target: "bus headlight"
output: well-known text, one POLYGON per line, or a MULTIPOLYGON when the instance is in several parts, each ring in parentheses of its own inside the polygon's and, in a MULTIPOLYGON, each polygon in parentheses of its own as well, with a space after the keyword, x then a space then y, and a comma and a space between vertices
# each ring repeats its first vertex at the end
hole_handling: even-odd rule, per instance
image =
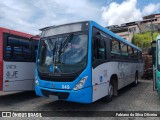
POLYGON ((89 76, 86 76, 82 78, 73 89, 73 90, 77 90, 81 89, 84 85, 88 77, 89 76))
POLYGON ((39 86, 38 78, 35 76, 35 85, 39 86))

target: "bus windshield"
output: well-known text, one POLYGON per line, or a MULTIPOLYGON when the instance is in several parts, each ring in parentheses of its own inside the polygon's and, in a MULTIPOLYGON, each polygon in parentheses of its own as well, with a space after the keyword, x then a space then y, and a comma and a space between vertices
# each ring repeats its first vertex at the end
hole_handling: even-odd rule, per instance
POLYGON ((40 40, 40 46, 38 56, 38 62, 37 60, 38 67, 38 71, 41 73, 48 73, 53 74, 51 73, 64 74, 68 74, 78 72, 85 68, 85 67, 87 63, 87 50, 88 38, 88 34, 85 32, 79 32, 75 33, 65 34, 58 36, 45 37, 44 39, 40 40))

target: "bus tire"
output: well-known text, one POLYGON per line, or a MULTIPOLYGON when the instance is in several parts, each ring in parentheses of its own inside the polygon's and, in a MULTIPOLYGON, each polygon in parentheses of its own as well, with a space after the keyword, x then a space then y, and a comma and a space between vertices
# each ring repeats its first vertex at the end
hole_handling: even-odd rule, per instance
POLYGON ((106 96, 102 99, 104 102, 108 102, 112 101, 114 94, 114 85, 112 81, 110 81, 108 89, 108 95, 106 96))
POLYGON ((135 87, 138 85, 138 73, 136 71, 135 78, 135 82, 134 80, 133 84, 135 87))

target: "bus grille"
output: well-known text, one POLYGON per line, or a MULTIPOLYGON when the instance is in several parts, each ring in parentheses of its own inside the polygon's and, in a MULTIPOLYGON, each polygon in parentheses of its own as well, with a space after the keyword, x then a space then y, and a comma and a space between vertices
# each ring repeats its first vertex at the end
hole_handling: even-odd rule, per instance
POLYGON ((75 80, 76 78, 76 76, 68 76, 70 77, 66 76, 65 77, 63 76, 44 76, 40 75, 40 77, 39 75, 40 79, 47 81, 61 82, 71 82, 75 80))
POLYGON ((67 99, 70 93, 66 92, 54 92, 46 90, 41 89, 42 94, 47 97, 49 97, 49 95, 53 95, 58 96, 59 99, 67 99))

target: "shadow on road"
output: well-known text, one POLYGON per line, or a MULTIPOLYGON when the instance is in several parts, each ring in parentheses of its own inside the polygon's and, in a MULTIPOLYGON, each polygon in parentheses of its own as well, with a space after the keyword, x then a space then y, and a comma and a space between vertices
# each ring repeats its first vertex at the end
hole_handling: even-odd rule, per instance
MULTIPOLYGON (((127 93, 128 92, 135 87, 134 86, 133 84, 130 84, 126 86, 118 91, 118 96, 120 96, 127 93)), ((143 82, 139 82, 137 86, 137 87, 141 85, 142 83, 143 82)))
POLYGON ((28 91, 26 92, 21 92, 9 94, 4 95, 0 96, 0 105, 3 105, 8 104, 6 105, 11 104, 9 105, 13 104, 16 104, 17 103, 26 101, 37 97, 34 91, 28 91))
MULTIPOLYGON (((103 101, 103 99, 102 101, 101 99, 97 101, 89 104, 76 103, 72 102, 63 101, 59 101, 49 102, 44 104, 40 106, 39 107, 40 110, 44 110, 59 111, 75 111, 73 110, 84 111, 84 110, 87 111, 85 110, 91 111, 95 111, 100 110, 105 107, 104 106, 105 104, 106 108, 108 106, 113 103, 112 102, 112 101, 108 103, 103 101)), ((126 94, 133 88, 134 88, 132 84, 129 85, 119 90, 119 91, 118 97, 122 97, 121 96, 126 94)), ((138 86, 142 84, 143 83, 139 82, 138 86)), ((117 98, 116 96, 113 100, 113 101, 117 99, 117 98)))

